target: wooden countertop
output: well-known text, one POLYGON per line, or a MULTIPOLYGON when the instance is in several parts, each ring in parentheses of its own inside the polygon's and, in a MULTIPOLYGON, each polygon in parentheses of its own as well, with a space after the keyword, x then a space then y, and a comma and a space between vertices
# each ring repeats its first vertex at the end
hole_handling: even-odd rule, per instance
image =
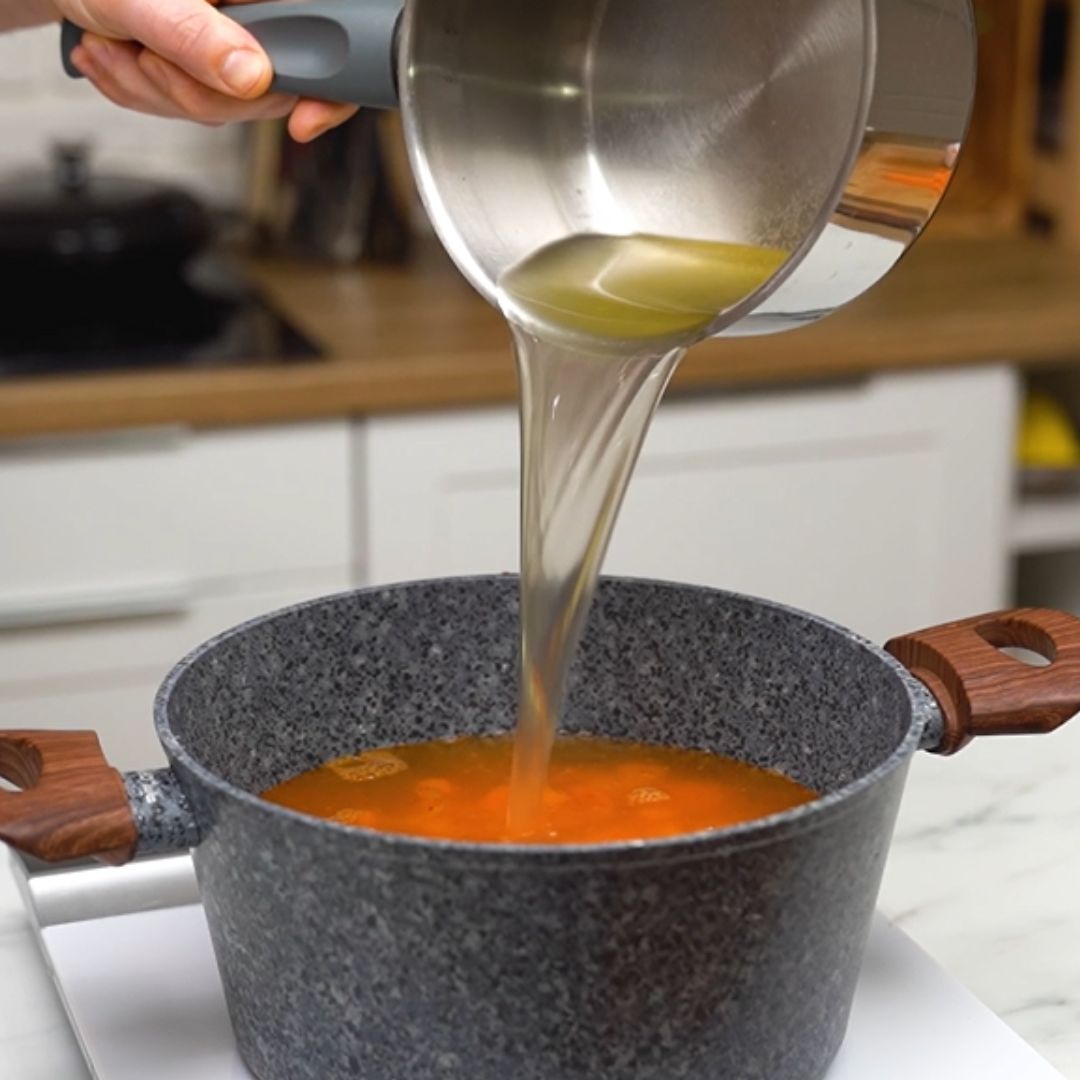
MULTIPOLYGON (((254 275, 287 315, 330 350, 327 358, 312 362, 197 370, 133 371, 90 375, 0 379, 0 438, 168 424, 216 426, 465 406, 514 400, 516 386, 507 330, 500 317, 472 291, 438 249, 424 250, 409 266, 342 270, 280 262, 254 262, 254 275)), ((827 380, 881 371, 1009 360, 1024 364, 1080 359, 1080 257, 1035 239, 941 240, 926 237, 883 283, 846 309, 812 326, 774 336, 705 342, 691 351, 676 377, 673 392, 827 380)))

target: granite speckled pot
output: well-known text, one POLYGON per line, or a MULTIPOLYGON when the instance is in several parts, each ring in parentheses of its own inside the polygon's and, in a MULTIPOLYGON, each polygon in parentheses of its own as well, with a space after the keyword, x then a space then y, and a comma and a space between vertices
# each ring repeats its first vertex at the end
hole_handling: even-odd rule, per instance
POLYGON ((510 728, 516 705, 517 581, 511 577, 419 583, 342 595, 274 613, 219 636, 179 663, 157 696, 156 725, 172 769, 122 778, 107 766, 89 733, 0 733, 0 772, 28 790, 0 796, 0 837, 42 857, 97 854, 113 861, 190 845, 240 1051, 260 1080, 819 1080, 843 1039, 908 764, 918 748, 954 750, 972 733, 1052 728, 1080 708, 1080 621, 1040 610, 995 614, 896 640, 886 651, 811 615, 722 591, 641 581, 603 581, 573 676, 567 729, 715 750, 782 771, 823 793, 811 804, 744 826, 661 841, 555 848, 483 846, 397 837, 323 822, 261 801, 258 791, 329 758, 370 746, 510 728), (1021 643, 1054 659, 1045 669, 1030 668, 998 650, 1021 643))

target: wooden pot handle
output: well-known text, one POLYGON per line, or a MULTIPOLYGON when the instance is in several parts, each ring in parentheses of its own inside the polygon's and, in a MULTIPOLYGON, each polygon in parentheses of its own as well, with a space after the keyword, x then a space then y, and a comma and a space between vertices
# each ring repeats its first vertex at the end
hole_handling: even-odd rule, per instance
POLYGON ((948 755, 962 749, 973 737, 987 735, 1042 733, 1054 730, 1080 711, 1080 619, 1063 612, 1033 607, 987 614, 938 626, 893 639, 884 647, 927 686, 938 702, 944 719, 944 738, 934 752, 948 755), (1034 651, 1050 662, 1046 667, 1034 667, 999 650, 1010 647, 1034 651))
POLYGON ((18 793, 0 789, 0 839, 25 853, 51 863, 92 856, 117 866, 132 859, 139 838, 121 774, 107 763, 94 732, 72 731, 0 731, 0 775, 21 789, 18 793))

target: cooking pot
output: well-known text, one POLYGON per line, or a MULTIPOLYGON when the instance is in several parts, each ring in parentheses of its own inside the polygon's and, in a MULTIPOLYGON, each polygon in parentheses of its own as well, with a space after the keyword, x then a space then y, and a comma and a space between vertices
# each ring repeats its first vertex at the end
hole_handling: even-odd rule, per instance
MULTIPOLYGON (((783 249, 790 257, 767 282, 702 328, 700 337, 781 331, 817 320, 860 295, 889 272, 929 222, 949 186, 969 124, 975 87, 976 39, 969 0, 544 0, 303 0, 233 5, 223 10, 259 38, 275 69, 273 88, 303 96, 402 109, 406 140, 417 184, 436 233, 465 276, 493 304, 501 274, 547 245, 581 234, 644 234, 783 249)), ((67 22, 60 47, 69 74, 78 75, 68 58, 82 31, 67 22)))
POLYGON ((381 745, 511 728, 516 710, 517 580, 501 577, 443 580, 355 592, 289 608, 230 630, 195 651, 169 674, 155 701, 155 725, 172 767, 122 777, 105 763, 93 733, 7 732, 0 734, 0 773, 27 790, 0 793, 0 838, 46 860, 92 855, 114 862, 194 846, 194 862, 240 1052, 262 1080, 819 1080, 841 1044, 908 766, 917 749, 954 753, 973 735, 1050 730, 1080 709, 1080 619, 1040 609, 991 614, 895 639, 884 650, 821 618, 762 600, 704 588, 626 579, 602 581, 572 678, 566 729, 717 751, 781 771, 821 793, 805 806, 740 826, 669 839, 569 847, 476 845, 383 834, 320 820, 262 801, 258 792, 329 758, 381 745), (1001 651, 1009 645, 1036 650, 1052 662, 1036 669, 1001 651))
POLYGON ((40 295, 43 276, 50 291, 70 283, 71 276, 80 276, 99 293, 116 289, 118 276, 128 275, 145 289, 147 274, 173 274, 209 242, 213 229, 208 211, 189 193, 172 185, 120 175, 98 174, 92 170, 86 148, 78 144, 61 143, 54 147, 50 167, 14 173, 0 181, 0 257, 18 266, 9 286, 24 293, 40 295))

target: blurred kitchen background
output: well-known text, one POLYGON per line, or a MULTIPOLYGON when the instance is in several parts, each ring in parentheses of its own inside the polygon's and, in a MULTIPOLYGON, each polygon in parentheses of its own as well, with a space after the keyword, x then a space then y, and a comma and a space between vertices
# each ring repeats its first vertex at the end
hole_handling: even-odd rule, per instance
MULTIPOLYGON (((5 299, 0 308, 0 721, 4 727, 93 727, 117 766, 142 768, 162 760, 148 717, 157 683, 187 650, 219 630, 278 606, 357 585, 449 574, 517 569, 517 430, 508 332, 441 255, 416 200, 395 117, 366 114, 308 148, 290 144, 280 123, 213 129, 124 113, 61 73, 55 28, 0 38, 0 241, 5 299)), ((1061 0, 979 2, 983 62, 976 122, 960 176, 931 232, 882 287, 830 321, 787 337, 705 344, 689 356, 648 442, 607 563, 607 571, 701 582, 764 595, 828 615, 876 638, 1007 604, 1032 602, 1080 609, 1080 11, 1061 0)))

